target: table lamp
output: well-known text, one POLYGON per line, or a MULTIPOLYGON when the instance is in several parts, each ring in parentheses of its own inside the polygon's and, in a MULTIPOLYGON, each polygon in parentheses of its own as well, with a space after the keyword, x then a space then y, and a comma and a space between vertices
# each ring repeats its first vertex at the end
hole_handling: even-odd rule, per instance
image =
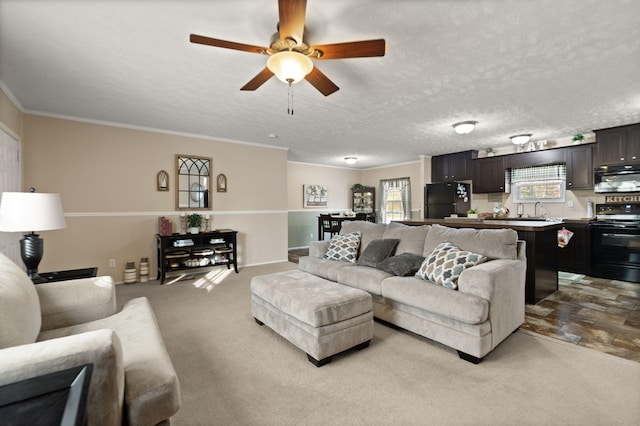
POLYGON ((3 192, 0 204, 0 231, 9 232, 27 232, 20 242, 22 259, 27 269, 27 273, 34 283, 47 281, 38 275, 38 267, 43 255, 43 240, 34 232, 41 231, 63 229, 66 225, 60 194, 36 193, 34 188, 30 188, 30 192, 3 192))

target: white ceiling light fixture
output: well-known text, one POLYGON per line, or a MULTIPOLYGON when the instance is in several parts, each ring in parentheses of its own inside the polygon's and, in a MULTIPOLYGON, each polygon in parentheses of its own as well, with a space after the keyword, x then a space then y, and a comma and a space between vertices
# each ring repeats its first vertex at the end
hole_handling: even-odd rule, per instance
POLYGON ((522 134, 518 135, 510 136, 511 142, 517 145, 522 145, 528 142, 529 142, 530 138, 531 138, 532 134, 522 134))
POLYGON ((276 53, 270 56, 267 61, 267 66, 269 70, 275 74, 278 79, 287 84, 294 84, 303 80, 313 69, 313 63, 311 59, 303 54, 295 51, 285 50, 276 53))
POLYGON ((349 157, 345 157, 344 159, 347 164, 352 165, 356 163, 357 161, 357 157, 351 156, 349 157))
POLYGON ((478 122, 476 121, 462 121, 464 122, 459 122, 452 125, 457 134, 467 134, 473 131, 478 122))

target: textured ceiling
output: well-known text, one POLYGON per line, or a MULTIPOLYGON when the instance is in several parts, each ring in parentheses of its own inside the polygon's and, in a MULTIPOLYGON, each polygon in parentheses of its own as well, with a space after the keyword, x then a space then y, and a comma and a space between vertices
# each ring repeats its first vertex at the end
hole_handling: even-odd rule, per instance
POLYGON ((578 133, 640 121, 640 0, 412 0, 307 0, 306 38, 311 45, 384 37, 388 49, 385 57, 319 61, 315 63, 341 90, 325 98, 305 81, 294 86, 294 116, 287 115, 287 86, 274 77, 253 93, 238 90, 265 66, 266 56, 192 44, 188 40, 191 33, 266 47, 278 24, 277 0, 210 0, 157 1, 141 0, 80 1, 66 0, 0 0, 0 85, 24 111, 36 113, 288 148, 291 161, 343 166, 345 156, 358 156, 357 169, 418 160, 419 156, 509 145, 508 135, 532 132, 534 140, 563 138, 578 133), (450 124, 465 120, 480 121, 473 134, 455 135, 450 124))

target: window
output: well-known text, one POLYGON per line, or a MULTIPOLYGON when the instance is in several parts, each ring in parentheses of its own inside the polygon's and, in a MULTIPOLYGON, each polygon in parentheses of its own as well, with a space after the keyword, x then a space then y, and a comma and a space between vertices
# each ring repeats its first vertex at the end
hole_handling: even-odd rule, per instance
POLYGON ((513 199, 514 203, 557 202, 565 202, 566 167, 563 163, 555 165, 531 167, 513 168, 511 172, 513 199))
POLYGON ((380 222, 385 223, 389 223, 394 220, 405 220, 410 219, 411 211, 411 199, 410 179, 406 177, 393 179, 381 180, 381 206, 380 210, 381 214, 381 218, 380 222))

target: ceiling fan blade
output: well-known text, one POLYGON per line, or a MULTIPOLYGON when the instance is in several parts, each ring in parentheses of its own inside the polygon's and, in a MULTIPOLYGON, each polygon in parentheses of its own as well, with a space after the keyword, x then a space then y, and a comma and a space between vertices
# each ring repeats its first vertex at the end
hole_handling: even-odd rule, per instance
POLYGON ((303 41, 306 9, 306 0, 278 0, 279 10, 279 28, 280 38, 283 42, 288 38, 294 39, 297 45, 303 41))
POLYGON ((271 78, 274 74, 266 66, 262 71, 240 89, 244 91, 254 91, 271 78))
POLYGON ((328 77, 321 72, 318 68, 314 66, 313 70, 304 78, 312 85, 325 96, 327 96, 339 90, 339 87, 332 82, 328 77))
POLYGON ((190 42, 200 44, 242 51, 253 53, 264 54, 267 50, 267 48, 263 47, 245 44, 234 42, 218 39, 202 36, 194 34, 190 34, 190 42))
POLYGON ((376 39, 374 40, 369 40, 359 41, 340 43, 311 46, 315 49, 322 52, 322 55, 318 59, 322 60, 331 59, 383 56, 385 55, 385 39, 376 39))

